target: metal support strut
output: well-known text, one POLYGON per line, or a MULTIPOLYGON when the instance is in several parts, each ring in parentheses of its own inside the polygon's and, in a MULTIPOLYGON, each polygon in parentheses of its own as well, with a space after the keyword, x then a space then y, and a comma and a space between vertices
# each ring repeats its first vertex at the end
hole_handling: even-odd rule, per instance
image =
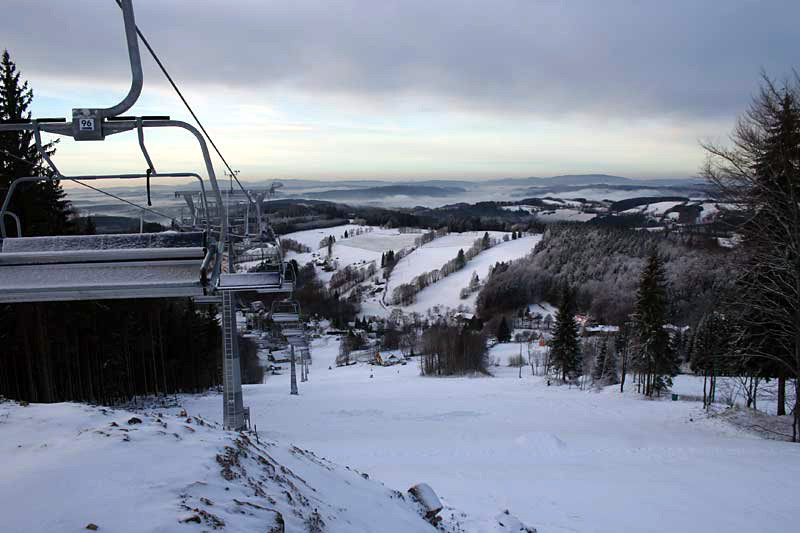
POLYGON ((223 411, 224 425, 227 429, 240 430, 244 428, 244 410, 241 383, 241 373, 238 346, 238 339, 234 301, 236 296, 232 291, 222 291, 223 309, 222 317, 223 333, 223 411))
POLYGON ((297 380, 296 375, 296 371, 295 352, 293 344, 290 348, 290 376, 291 384, 290 395, 298 395, 297 380))

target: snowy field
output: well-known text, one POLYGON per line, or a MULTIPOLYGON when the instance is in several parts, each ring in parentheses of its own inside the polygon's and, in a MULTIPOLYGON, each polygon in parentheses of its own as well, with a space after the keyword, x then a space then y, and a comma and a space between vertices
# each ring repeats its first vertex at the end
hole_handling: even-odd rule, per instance
MULTIPOLYGON (((356 468, 400 491, 420 481, 428 482, 461 519, 467 531, 482 531, 487 520, 506 508, 542 533, 643 531, 672 533, 720 531, 777 532, 794 530, 798 515, 796 495, 800 489, 800 448, 795 444, 765 440, 743 433, 717 418, 708 418, 696 402, 647 401, 633 394, 620 395, 613 386, 598 393, 548 385, 525 369, 520 380, 517 368, 494 367, 495 378, 422 378, 416 364, 384 368, 361 365, 337 368, 333 364, 339 344, 331 338, 315 342, 309 383, 301 383, 300 396, 290 397, 288 375, 271 376, 265 385, 245 387, 244 397, 261 434, 309 449, 340 464, 356 468)), ((189 410, 219 420, 221 407, 219 395, 187 399, 189 410)), ((520 350, 517 344, 495 346, 491 356, 505 360, 520 350)))
POLYGON ((677 206, 687 204, 683 201, 666 201, 664 202, 657 202, 621 211, 621 214, 644 214, 656 217, 661 217, 669 210, 677 206))
POLYGON ((436 239, 418 248, 408 255, 400 260, 394 268, 387 283, 387 292, 390 296, 393 290, 400 285, 411 282, 416 276, 429 271, 440 268, 446 263, 457 256, 459 249, 468 250, 477 239, 481 239, 485 233, 489 233, 490 237, 496 239, 501 239, 506 232, 492 231, 490 232, 474 232, 452 233, 436 239))
POLYGON ((595 213, 584 213, 577 209, 557 209, 553 211, 542 211, 537 214, 537 218, 544 222, 556 222, 560 221, 583 222, 589 221, 597 216, 595 213))
MULTIPOLYGON (((334 236, 336 240, 333 246, 332 255, 337 262, 340 270, 349 265, 359 266, 374 261, 379 268, 382 253, 391 250, 397 251, 414 245, 414 241, 422 233, 401 233, 396 229, 385 229, 378 227, 370 227, 371 231, 352 237, 344 238, 344 233, 367 229, 368 227, 349 224, 326 228, 322 228, 291 233, 283 236, 297 241, 309 247, 313 252, 300 254, 290 251, 286 256, 287 260, 295 259, 301 266, 314 260, 313 253, 317 253, 323 258, 327 256, 327 249, 318 247, 321 241, 330 235, 334 236)), ((325 282, 329 281, 332 274, 318 269, 316 274, 325 282)))

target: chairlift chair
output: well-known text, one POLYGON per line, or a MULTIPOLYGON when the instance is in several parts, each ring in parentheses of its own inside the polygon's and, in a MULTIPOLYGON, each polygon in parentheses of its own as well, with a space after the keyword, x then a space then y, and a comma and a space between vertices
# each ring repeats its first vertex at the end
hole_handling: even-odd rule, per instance
MULTIPOLYGON (((162 116, 150 117, 121 116, 137 102, 143 86, 143 76, 132 0, 120 0, 131 71, 131 85, 127 95, 116 105, 106 108, 73 108, 71 118, 48 118, 0 121, 0 131, 32 134, 38 152, 53 176, 21 176, 12 182, 0 208, 0 302, 45 302, 49 301, 192 296, 198 299, 216 299, 221 292, 223 308, 223 409, 224 427, 236 430, 244 428, 244 412, 235 340, 236 320, 232 313, 235 291, 292 292, 296 278, 292 269, 283 264, 279 244, 271 228, 261 229, 262 242, 271 244, 274 252, 263 271, 222 273, 222 260, 231 236, 220 190, 204 135, 191 124, 162 116), (207 225, 204 232, 144 234, 130 236, 106 235, 34 238, 22 237, 22 222, 9 208, 14 189, 21 183, 48 180, 147 179, 148 200, 150 179, 158 177, 191 177, 200 180, 202 204, 193 209, 194 227, 201 221, 207 225), (108 136, 136 130, 141 151, 147 165, 146 173, 96 176, 65 176, 59 170, 42 144, 42 132, 71 137, 78 141, 102 141, 108 136), (210 211, 202 177, 192 173, 158 173, 145 146, 144 133, 145 128, 181 128, 192 134, 198 143, 213 192, 214 210, 210 211), (17 237, 8 237, 5 225, 7 217, 16 223, 17 237), (212 225, 211 216, 217 217, 218 225, 212 225)), ((248 192, 244 190, 249 202, 253 202, 248 192)))
POLYGON ((286 300, 277 300, 272 303, 269 316, 274 322, 280 323, 299 322, 300 318, 300 306, 295 300, 284 299, 286 300))

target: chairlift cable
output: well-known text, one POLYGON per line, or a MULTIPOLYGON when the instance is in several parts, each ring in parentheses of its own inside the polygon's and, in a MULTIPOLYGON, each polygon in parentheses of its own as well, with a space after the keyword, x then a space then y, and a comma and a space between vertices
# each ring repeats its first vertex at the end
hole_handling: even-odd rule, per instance
MULTIPOLYGON (((149 43, 137 25, 136 30, 139 37, 157 64, 164 75, 178 95, 180 99, 195 121, 227 169, 233 176, 240 188, 249 199, 249 194, 236 176, 232 168, 228 163, 215 143, 186 99, 150 44, 149 43)), ((114 0, 121 9, 122 7, 120 0, 114 0)))

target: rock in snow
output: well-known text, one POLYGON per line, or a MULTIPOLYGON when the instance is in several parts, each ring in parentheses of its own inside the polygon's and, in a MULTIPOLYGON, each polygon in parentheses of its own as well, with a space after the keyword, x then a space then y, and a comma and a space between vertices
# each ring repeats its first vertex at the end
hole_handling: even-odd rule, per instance
POLYGON ((425 518, 430 521, 441 511, 443 507, 441 502, 431 487, 425 483, 420 483, 410 488, 408 492, 418 501, 423 508, 425 514, 425 518))

